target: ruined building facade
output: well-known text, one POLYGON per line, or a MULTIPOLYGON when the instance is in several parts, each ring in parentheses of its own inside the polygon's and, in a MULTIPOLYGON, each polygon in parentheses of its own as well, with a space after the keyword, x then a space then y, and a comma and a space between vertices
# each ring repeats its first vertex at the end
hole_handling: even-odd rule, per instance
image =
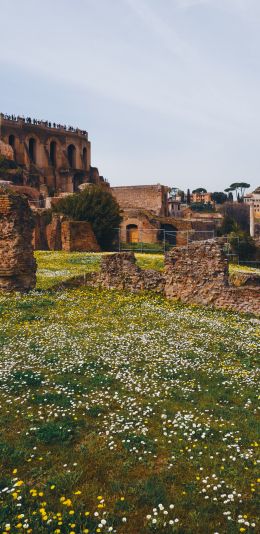
POLYGON ((91 146, 87 132, 69 127, 19 117, 7 116, 0 114, 0 139, 12 147, 15 161, 23 170, 21 177, 16 185, 28 186, 36 189, 40 194, 42 199, 78 191, 80 185, 89 183, 100 184, 106 184, 104 178, 100 176, 97 168, 91 166, 91 146))

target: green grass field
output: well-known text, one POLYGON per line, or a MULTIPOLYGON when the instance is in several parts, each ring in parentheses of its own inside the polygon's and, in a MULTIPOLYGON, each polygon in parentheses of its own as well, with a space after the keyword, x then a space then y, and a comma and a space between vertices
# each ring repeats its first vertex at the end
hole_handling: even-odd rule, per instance
MULTIPOLYGON (((38 288, 28 295, 0 295, 0 533, 66 534, 93 533, 144 534, 149 533, 208 534, 259 533, 259 476, 259 372, 260 321, 252 317, 208 308, 182 305, 152 294, 133 294, 88 288, 56 289, 60 281, 99 268, 100 254, 38 252, 38 288)), ((141 267, 162 269, 162 256, 146 255, 137 258, 141 267)))

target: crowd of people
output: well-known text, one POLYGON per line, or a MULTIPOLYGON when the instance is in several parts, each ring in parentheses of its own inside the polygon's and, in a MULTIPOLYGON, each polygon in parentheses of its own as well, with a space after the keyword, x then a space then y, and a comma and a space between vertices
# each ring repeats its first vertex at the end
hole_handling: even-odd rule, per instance
POLYGON ((58 129, 62 129, 66 131, 72 132, 87 136, 87 131, 72 127, 73 126, 68 126, 56 123, 52 123, 48 121, 39 120, 37 119, 33 119, 30 117, 19 116, 4 114, 1 113, 1 118, 12 121, 19 122, 23 122, 27 124, 38 125, 50 128, 58 129))

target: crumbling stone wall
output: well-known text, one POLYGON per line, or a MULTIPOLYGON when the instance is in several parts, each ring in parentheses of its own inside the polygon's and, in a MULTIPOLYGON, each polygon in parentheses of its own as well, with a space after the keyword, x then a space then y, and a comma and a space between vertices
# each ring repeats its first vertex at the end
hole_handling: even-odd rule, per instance
POLYGON ((209 298, 213 300, 215 294, 218 290, 228 286, 228 262, 224 253, 223 248, 219 242, 211 240, 200 242, 193 242, 187 247, 179 247, 173 248, 170 252, 165 255, 165 281, 166 279, 165 293, 168 298, 175 298, 180 299, 185 302, 189 302, 208 303, 209 298))
POLYGON ((27 291, 34 288, 36 283, 36 262, 33 255, 32 238, 32 234, 34 223, 32 213, 27 200, 23 197, 0 188, 0 289, 22 291, 27 291))
POLYGON ((90 223, 85 221, 81 221, 63 220, 61 223, 61 236, 62 250, 70 252, 77 251, 82 252, 86 251, 93 252, 97 252, 100 250, 90 223))
POLYGON ((117 253, 103 256, 101 263, 101 270, 96 277, 95 284, 109 289, 114 288, 122 290, 128 290, 133 292, 137 292, 143 290, 152 290, 156 292, 163 292, 164 286, 164 278, 162 273, 152 270, 141 270, 136 264, 136 258, 132 252, 125 252, 123 253, 117 253))
POLYGON ((165 296, 168 298, 177 298, 183 302, 207 305, 212 305, 215 307, 252 313, 260 314, 260 293, 257 287, 251 286, 232 287, 229 279, 228 266, 228 262, 223 249, 223 242, 220 240, 210 240, 202 242, 195 242, 191 244, 186 248, 178 247, 166 254, 165 261, 165 296))
POLYGON ((100 249, 91 225, 90 223, 83 221, 72 221, 66 216, 50 212, 50 210, 39 209, 34 211, 35 227, 33 237, 33 245, 36 250, 64 250, 70 252, 76 251, 83 252, 98 252, 100 249))
POLYGON ((215 307, 251 313, 260 314, 260 292, 254 280, 254 285, 250 286, 232 287, 229 280, 228 263, 221 240, 210 240, 191 243, 188 247, 177 247, 165 255, 165 272, 159 272, 151 270, 142 270, 138 267, 133 253, 118 253, 104 256, 101 265, 101 272, 91 279, 90 283, 104 287, 135 292, 143 290, 151 290, 163 294, 168 298, 178 299, 185 303, 192 303, 202 305, 211 305, 215 307))

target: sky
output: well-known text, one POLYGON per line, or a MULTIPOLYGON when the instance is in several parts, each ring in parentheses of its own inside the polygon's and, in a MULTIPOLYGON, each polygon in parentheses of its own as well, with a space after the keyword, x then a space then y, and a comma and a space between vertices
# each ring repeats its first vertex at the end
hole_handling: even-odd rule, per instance
POLYGON ((260 184, 260 0, 11 0, 0 0, 1 31, 0 36, 0 109, 3 113, 28 115, 35 118, 74 125, 87 130, 92 144, 92 162, 112 185, 162 184, 183 189, 204 187, 209 191, 222 191, 234 181, 245 181, 251 184, 251 190, 260 184))

